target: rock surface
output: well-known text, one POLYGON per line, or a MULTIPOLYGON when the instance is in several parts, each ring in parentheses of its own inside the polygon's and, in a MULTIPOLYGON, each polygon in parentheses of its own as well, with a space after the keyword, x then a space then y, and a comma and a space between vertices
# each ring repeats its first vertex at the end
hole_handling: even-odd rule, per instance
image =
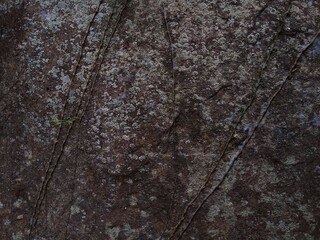
POLYGON ((160 1, 156 0, 47 0, 21 1, 1 0, 0 5, 1 43, 0 134, 0 239, 32 239, 36 240, 59 239, 200 239, 320 239, 320 34, 320 2, 312 0, 293 1, 277 0, 201 0, 160 1))

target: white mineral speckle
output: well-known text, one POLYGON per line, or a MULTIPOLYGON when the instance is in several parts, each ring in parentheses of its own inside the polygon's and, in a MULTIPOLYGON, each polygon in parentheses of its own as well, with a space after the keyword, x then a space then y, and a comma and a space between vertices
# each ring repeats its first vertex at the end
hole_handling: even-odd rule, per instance
POLYGON ((19 199, 15 201, 13 205, 15 206, 13 207, 20 208, 21 207, 22 201, 23 200, 19 199))
POLYGON ((140 214, 141 217, 146 218, 150 215, 145 211, 141 211, 140 214))
POLYGON ((3 223, 5 226, 9 226, 11 223, 12 222, 8 219, 5 219, 3 222, 3 223))
POLYGON ((207 214, 207 220, 211 222, 213 222, 216 216, 218 216, 221 210, 221 207, 219 206, 214 205, 212 206, 211 206, 207 214))
POLYGON ((109 237, 110 240, 114 240, 118 238, 120 232, 120 228, 118 227, 113 227, 111 223, 107 223, 105 227, 105 232, 109 237))
POLYGON ((20 232, 15 233, 17 234, 12 234, 12 239, 15 240, 22 240, 23 238, 23 236, 22 232, 18 231, 20 232))
POLYGON ((71 215, 74 215, 80 213, 80 208, 78 206, 74 205, 72 207, 71 205, 70 212, 71 210, 71 215))
POLYGON ((296 156, 291 156, 287 157, 283 163, 287 165, 294 165, 300 162, 299 161, 299 160, 294 157, 296 156))
POLYGON ((130 140, 130 137, 126 135, 123 135, 122 138, 123 140, 128 141, 130 140))
POLYGON ((134 196, 131 196, 130 199, 130 205, 132 206, 136 206, 137 204, 138 199, 134 196))

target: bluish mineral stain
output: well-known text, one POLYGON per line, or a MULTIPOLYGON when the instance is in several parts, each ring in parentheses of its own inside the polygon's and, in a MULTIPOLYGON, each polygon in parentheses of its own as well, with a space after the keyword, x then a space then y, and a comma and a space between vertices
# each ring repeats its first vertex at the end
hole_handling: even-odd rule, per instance
POLYGON ((148 103, 144 105, 144 109, 147 110, 154 109, 156 107, 156 103, 153 101, 149 102, 148 103))
POLYGON ((310 122, 313 127, 320 127, 320 123, 318 115, 315 113, 314 113, 310 121, 310 122))
POLYGON ((312 45, 311 44, 310 51, 310 56, 313 58, 320 58, 320 37, 317 37, 312 45))

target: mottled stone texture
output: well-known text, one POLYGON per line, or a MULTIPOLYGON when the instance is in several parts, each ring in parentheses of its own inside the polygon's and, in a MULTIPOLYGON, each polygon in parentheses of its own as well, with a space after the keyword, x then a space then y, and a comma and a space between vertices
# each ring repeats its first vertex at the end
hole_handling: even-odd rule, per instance
POLYGON ((320 239, 320 34, 320 2, 315 0, 130 0, 0 0, 1 43, 0 122, 0 239, 32 240, 187 239, 289 239, 320 239))

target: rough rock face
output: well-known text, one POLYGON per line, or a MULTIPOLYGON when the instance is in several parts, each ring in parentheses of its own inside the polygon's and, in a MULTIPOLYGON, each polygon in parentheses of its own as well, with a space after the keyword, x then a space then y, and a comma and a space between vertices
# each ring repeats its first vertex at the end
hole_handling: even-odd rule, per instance
POLYGON ((320 239, 320 34, 320 2, 312 0, 293 1, 289 0, 176 0, 67 0, 1 0, 0 5, 1 43, 0 140, 0 239, 28 240, 67 239, 111 239, 320 239))

